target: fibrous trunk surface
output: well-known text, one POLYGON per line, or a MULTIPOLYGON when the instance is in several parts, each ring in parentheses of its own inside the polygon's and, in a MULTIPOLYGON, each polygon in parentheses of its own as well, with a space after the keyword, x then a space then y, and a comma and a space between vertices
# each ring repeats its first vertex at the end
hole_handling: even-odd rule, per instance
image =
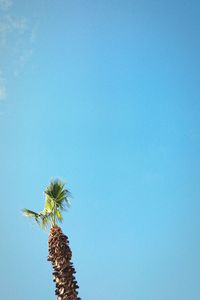
POLYGON ((61 228, 57 226, 53 226, 50 231, 49 238, 49 253, 48 260, 51 261, 54 270, 53 275, 53 279, 56 284, 56 288, 55 293, 57 296, 57 300, 82 300, 78 296, 78 290, 77 292, 78 287, 77 282, 74 275, 76 273, 71 260, 72 254, 71 250, 69 246, 69 241, 66 235, 63 234, 61 228))

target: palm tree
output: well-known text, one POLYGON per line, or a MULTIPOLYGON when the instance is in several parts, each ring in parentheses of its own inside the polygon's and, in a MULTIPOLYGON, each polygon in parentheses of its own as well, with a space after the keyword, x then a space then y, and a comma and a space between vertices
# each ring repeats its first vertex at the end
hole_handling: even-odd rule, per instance
POLYGON ((52 180, 48 186, 45 191, 45 202, 44 209, 38 213, 31 210, 25 209, 22 210, 24 215, 28 217, 32 218, 43 228, 47 228, 50 224, 50 230, 49 237, 48 241, 49 249, 48 261, 51 261, 54 270, 53 275, 53 280, 56 284, 56 288, 55 293, 57 297, 57 300, 81 300, 78 296, 78 287, 77 282, 74 275, 76 273, 71 260, 72 254, 67 236, 63 234, 61 229, 57 224, 63 221, 62 213, 65 209, 65 208, 70 206, 69 198, 70 194, 68 190, 65 188, 65 184, 59 180, 52 180))

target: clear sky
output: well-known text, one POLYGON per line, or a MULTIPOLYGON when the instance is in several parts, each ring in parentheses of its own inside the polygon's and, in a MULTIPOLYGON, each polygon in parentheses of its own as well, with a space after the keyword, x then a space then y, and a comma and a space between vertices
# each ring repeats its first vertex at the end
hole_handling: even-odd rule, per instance
POLYGON ((21 216, 20 209, 25 207, 35 210, 42 210, 44 198, 43 192, 50 179, 59 177, 66 181, 73 196, 71 209, 65 213, 63 229, 70 239, 82 300, 200 300, 200 154, 200 6, 199 1, 115 0, 72 0, 46 1, 0 0, 0 173, 1 191, 0 298, 6 300, 44 300, 55 299, 50 264, 46 261, 48 232, 44 232, 31 222, 21 216))

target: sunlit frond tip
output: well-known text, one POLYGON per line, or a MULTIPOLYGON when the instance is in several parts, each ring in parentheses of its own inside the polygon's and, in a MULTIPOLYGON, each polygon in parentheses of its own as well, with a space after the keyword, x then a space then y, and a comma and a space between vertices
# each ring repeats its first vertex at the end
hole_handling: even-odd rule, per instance
POLYGON ((40 222, 40 214, 39 214, 35 212, 24 208, 23 210, 22 208, 22 212, 24 216, 31 218, 33 218, 36 222, 37 223, 39 224, 40 222))
POLYGON ((35 212, 24 208, 23 210, 22 208, 22 212, 24 216, 28 217, 39 218, 39 214, 35 212))

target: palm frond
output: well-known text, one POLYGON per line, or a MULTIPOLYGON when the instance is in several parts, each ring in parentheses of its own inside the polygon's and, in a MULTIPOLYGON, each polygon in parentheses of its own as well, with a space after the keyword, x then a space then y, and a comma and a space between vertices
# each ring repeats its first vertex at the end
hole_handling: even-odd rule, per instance
POLYGON ((40 216, 40 226, 44 229, 48 227, 48 225, 52 224, 51 223, 51 214, 47 214, 41 213, 40 216))
POLYGON ((34 218, 34 219, 38 225, 39 223, 40 225, 40 214, 39 214, 35 212, 24 208, 22 211, 23 215, 27 217, 34 218))
POLYGON ((22 211, 23 215, 27 217, 31 217, 38 218, 39 216, 39 214, 35 212, 24 208, 23 210, 22 208, 22 211))
POLYGON ((46 228, 50 223, 52 226, 56 225, 56 221, 61 222, 62 222, 63 218, 61 212, 67 208, 65 207, 70 207, 70 203, 69 199, 70 197, 70 193, 65 187, 65 183, 58 179, 54 180, 51 180, 50 184, 47 187, 45 191, 45 202, 44 209, 40 212, 38 213, 31 210, 25 209, 22 210, 23 214, 27 217, 33 218, 42 228, 46 228))
POLYGON ((49 185, 45 191, 45 193, 51 197, 52 198, 56 199, 62 190, 63 190, 64 184, 61 180, 57 179, 56 180, 52 180, 49 185))
POLYGON ((67 204, 71 203, 69 201, 70 196, 70 192, 66 189, 65 189, 61 191, 56 200, 57 203, 59 204, 65 202, 67 203, 65 204, 67 204))
POLYGON ((59 221, 62 222, 63 218, 61 212, 58 210, 56 210, 56 216, 59 221))
POLYGON ((51 213, 53 210, 55 206, 55 202, 54 201, 50 196, 46 194, 45 200, 45 204, 44 209, 45 213, 51 213))
POLYGON ((66 189, 64 187, 65 184, 60 180, 56 179, 58 180, 52 180, 49 185, 45 191, 46 197, 45 207, 50 207, 49 210, 53 209, 53 202, 58 208, 65 209, 65 203, 68 208, 70 206, 70 202, 69 200, 70 196, 70 192, 66 189))

